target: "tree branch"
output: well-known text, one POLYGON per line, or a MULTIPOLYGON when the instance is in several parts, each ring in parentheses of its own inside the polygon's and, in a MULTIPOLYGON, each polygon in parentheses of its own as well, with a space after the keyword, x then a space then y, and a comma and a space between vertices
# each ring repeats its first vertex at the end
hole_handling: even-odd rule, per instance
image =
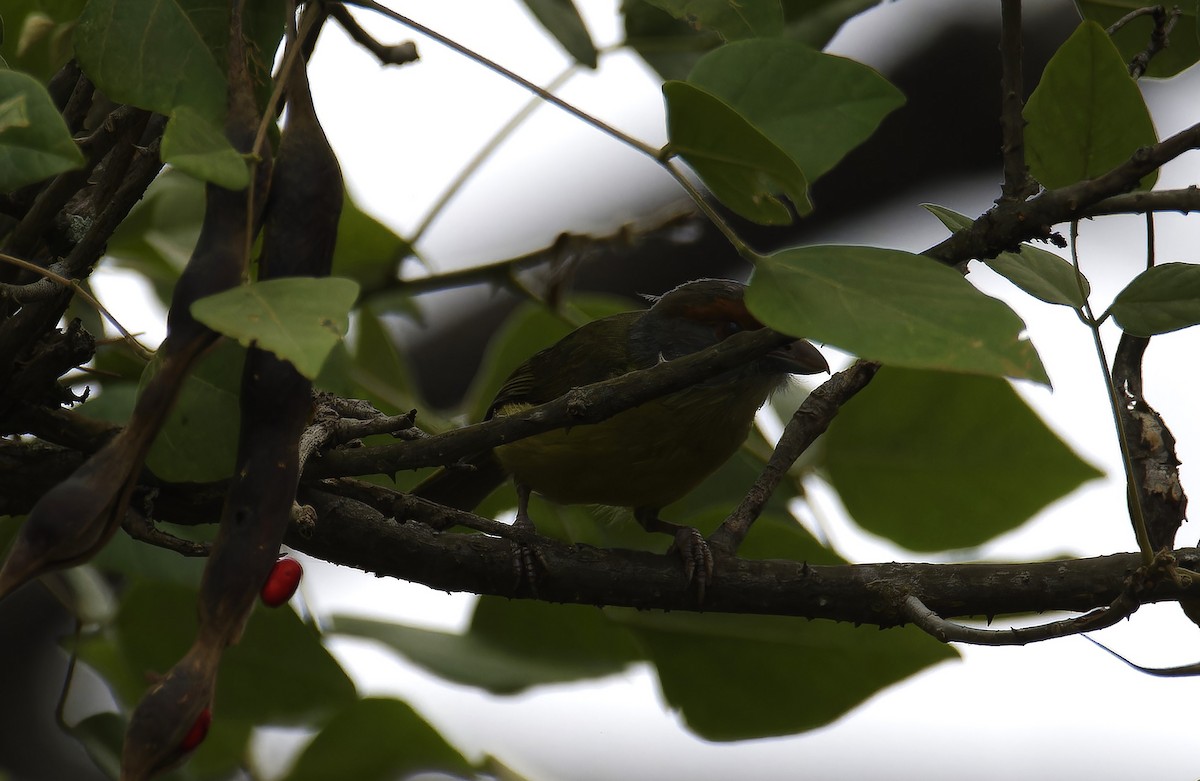
MULTIPOLYGON (((944 564, 897 563, 821 566, 786 560, 745 560, 718 556, 703 606, 697 606, 677 560, 672 556, 636 551, 575 546, 540 537, 531 545, 539 561, 538 597, 541 601, 656 609, 803 616, 891 627, 914 621, 905 601, 911 595, 939 616, 987 616, 1056 610, 1082 612, 1112 604, 1128 591, 1127 580, 1140 569, 1140 555, 1125 553, 1093 558, 1053 562, 944 564)), ((420 523, 395 521, 362 503, 309 487, 302 491, 304 501, 318 509, 319 521, 306 537, 293 527, 286 540, 290 546, 324 560, 427 585, 439 590, 524 598, 530 596, 512 576, 513 548, 508 540, 477 534, 439 533, 420 523)), ((1187 591, 1166 577, 1136 593, 1137 604, 1178 599, 1187 591)), ((1174 552, 1180 567, 1200 567, 1200 550, 1190 548, 1174 552)))

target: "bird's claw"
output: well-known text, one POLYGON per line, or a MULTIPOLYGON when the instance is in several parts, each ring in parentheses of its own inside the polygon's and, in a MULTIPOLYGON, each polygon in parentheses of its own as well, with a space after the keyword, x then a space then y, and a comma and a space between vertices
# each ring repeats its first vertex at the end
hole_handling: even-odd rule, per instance
POLYGON ((698 602, 703 603, 706 588, 712 577, 714 562, 711 550, 703 535, 697 529, 685 526, 677 529, 674 535, 674 542, 670 549, 682 558, 685 577, 689 585, 695 588, 698 602))
POLYGON ((512 541, 514 589, 519 590, 523 583, 527 585, 531 596, 538 597, 537 582, 540 572, 545 569, 545 561, 537 550, 532 546, 522 542, 512 541))

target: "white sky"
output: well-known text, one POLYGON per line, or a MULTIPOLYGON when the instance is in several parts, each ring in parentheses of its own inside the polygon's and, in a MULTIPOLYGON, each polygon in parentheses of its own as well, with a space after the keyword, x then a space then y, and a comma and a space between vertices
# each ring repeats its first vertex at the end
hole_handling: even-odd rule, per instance
MULTIPOLYGON (((1200 680, 1149 678, 1129 670, 1078 637, 1021 648, 963 648, 965 662, 942 665, 888 690, 829 727, 795 737, 730 744, 709 744, 686 732, 664 708, 652 673, 642 666, 598 683, 545 687, 514 698, 495 698, 436 679, 367 643, 340 639, 332 645, 367 693, 390 693, 407 699, 470 756, 491 753, 533 779, 890 778, 948 779, 1194 777, 1200 773, 1188 705, 1200 694, 1200 680)), ((312 74, 318 110, 343 165, 350 188, 362 206, 404 234, 420 221, 426 207, 488 137, 528 100, 521 90, 430 41, 417 38, 422 61, 399 69, 383 69, 331 25, 321 42, 312 74)), ((542 107, 435 223, 419 247, 439 270, 508 257, 545 245, 563 230, 607 232, 639 213, 641 205, 673 197, 673 184, 654 164, 551 107, 542 107)), ((1022 384, 1025 396, 1082 455, 1115 478, 1122 471, 1088 333, 1069 310, 1033 302, 984 269, 971 277, 981 288, 1010 302, 1024 318, 1054 381, 1054 393, 1022 384)), ((554 78, 567 61, 514 0, 465 0, 452 3, 412 2, 396 7, 540 84, 554 78)), ((984 548, 986 557, 1019 560, 1064 551, 1093 555, 1133 549, 1122 484, 1099 480, 984 548)), ((310 562, 304 592, 318 612, 368 612, 435 628, 462 628, 472 599, 310 562)), ((560 95, 651 144, 664 141, 659 85, 636 58, 621 53, 604 57, 599 74, 576 77, 560 95)), ((995 196, 996 181, 934 185, 820 238, 820 242, 874 243, 919 251, 943 236, 939 223, 916 205, 929 200, 971 215, 984 211, 995 196)), ((1193 413, 1198 336, 1192 331, 1155 338, 1146 359, 1146 393, 1177 434, 1186 486, 1197 492, 1189 469, 1200 442, 1200 418, 1193 413)), ((927 30, 926 13, 982 13, 983 5, 911 0, 887 5, 852 23, 831 48, 879 67, 927 30)), ((1200 631, 1173 606, 1145 607, 1131 621, 1100 633, 1101 640, 1145 665, 1180 664, 1200 660, 1200 631)), ((1142 220, 1137 218, 1086 223, 1082 229, 1083 262, 1101 309, 1144 261, 1142 220)), ((1196 75, 1146 89, 1162 137, 1192 122, 1196 75)), ((1177 217, 1159 220, 1159 260, 1200 261, 1196 230, 1177 217)), ((912 557, 839 521, 833 537, 853 561, 902 560, 912 557)), ((618 40, 616 1, 582 0, 593 35, 601 46, 618 40)), ((1198 180, 1194 154, 1167 169, 1158 188, 1184 186, 1198 180)), ((158 331, 161 314, 130 307, 120 316, 133 330, 158 331)), ((415 37, 389 22, 356 14, 385 43, 415 37)), ((265 767, 277 767, 291 741, 275 733, 262 741, 265 767)), ((835 495, 812 486, 824 514, 841 516, 835 495)), ((130 284, 101 274, 101 294, 117 296, 130 284)), ((1185 525, 1179 544, 1193 542, 1197 532, 1185 525)))

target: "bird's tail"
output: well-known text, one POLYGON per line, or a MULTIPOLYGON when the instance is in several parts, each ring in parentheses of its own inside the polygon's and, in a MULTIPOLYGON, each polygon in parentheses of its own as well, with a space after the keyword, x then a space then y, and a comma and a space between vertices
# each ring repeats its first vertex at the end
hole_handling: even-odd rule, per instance
POLYGON ((411 494, 445 506, 465 511, 473 510, 506 479, 506 473, 493 452, 488 450, 449 467, 441 468, 412 489, 411 494))

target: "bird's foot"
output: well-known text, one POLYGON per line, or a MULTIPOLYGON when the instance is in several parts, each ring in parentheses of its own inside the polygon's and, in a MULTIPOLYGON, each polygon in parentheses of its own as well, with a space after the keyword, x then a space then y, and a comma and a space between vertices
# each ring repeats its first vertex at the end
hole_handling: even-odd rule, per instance
POLYGON ((680 525, 674 532, 674 541, 670 550, 675 552, 682 560, 685 577, 690 587, 695 589, 698 603, 703 603, 706 588, 712 577, 714 562, 711 550, 703 535, 695 528, 680 525))
MULTIPOLYGON (((536 598, 538 594, 537 583, 540 572, 546 570, 545 562, 538 551, 530 543, 514 539, 510 541, 513 557, 514 590, 520 590, 523 584, 527 585, 530 594, 536 598)), ((537 533, 528 515, 519 514, 513 525, 515 529, 532 534, 537 533)))

